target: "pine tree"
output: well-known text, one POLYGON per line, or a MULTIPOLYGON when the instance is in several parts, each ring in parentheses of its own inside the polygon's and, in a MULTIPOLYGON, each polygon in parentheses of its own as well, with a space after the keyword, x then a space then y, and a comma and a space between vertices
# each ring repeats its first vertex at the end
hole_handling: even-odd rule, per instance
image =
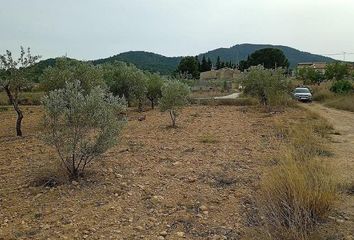
POLYGON ((206 59, 205 54, 202 59, 201 66, 201 72, 205 72, 210 70, 209 67, 208 63, 206 59))
POLYGON ((208 63, 208 70, 210 71, 211 70, 213 66, 212 62, 210 58, 209 57, 207 61, 208 63))
POLYGON ((217 57, 216 65, 216 69, 219 70, 221 67, 221 63, 220 56, 217 57))

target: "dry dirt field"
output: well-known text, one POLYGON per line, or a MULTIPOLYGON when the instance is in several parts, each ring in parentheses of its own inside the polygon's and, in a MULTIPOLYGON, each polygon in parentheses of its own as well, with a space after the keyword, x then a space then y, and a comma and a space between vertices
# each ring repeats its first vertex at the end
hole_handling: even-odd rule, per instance
POLYGON ((13 126, 15 117, 12 110, 0 113, 1 120, 0 133, 0 207, 0 238, 5 239, 163 239, 177 239, 181 235, 188 239, 238 239, 242 236, 245 227, 253 224, 250 215, 252 202, 249 197, 259 181, 262 168, 268 161, 277 147, 269 143, 269 118, 264 114, 246 111, 239 107, 222 107, 187 107, 178 119, 179 128, 173 129, 166 127, 169 123, 168 115, 155 111, 146 112, 146 120, 142 122, 137 121, 139 115, 133 112, 129 113, 129 120, 119 145, 108 152, 102 159, 91 166, 86 178, 77 184, 67 183, 56 172, 55 152, 43 144, 36 136, 40 126, 41 112, 40 107, 25 107, 24 131, 25 138, 14 138, 13 126))
MULTIPOLYGON (((178 239, 245 239, 247 230, 256 225, 254 198, 262 173, 270 167, 281 143, 274 136, 272 121, 279 116, 262 113, 251 108, 231 106, 192 106, 183 110, 177 121, 178 128, 174 129, 167 127, 170 122, 169 116, 156 110, 146 112, 146 120, 141 122, 137 120, 141 115, 132 111, 128 114, 129 120, 119 143, 91 166, 84 179, 79 182, 67 182, 64 177, 59 175, 55 152, 40 141, 38 137, 42 115, 40 107, 24 107, 25 115, 23 129, 25 137, 21 138, 14 137, 14 129, 15 116, 12 110, 0 112, 0 239, 178 239)), ((298 115, 299 109, 292 109, 289 114, 298 115)))

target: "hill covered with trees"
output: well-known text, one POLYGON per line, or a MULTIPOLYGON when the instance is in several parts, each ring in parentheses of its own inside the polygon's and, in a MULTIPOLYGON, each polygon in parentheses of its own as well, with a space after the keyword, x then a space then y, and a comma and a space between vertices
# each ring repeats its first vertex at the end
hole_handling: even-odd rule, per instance
MULTIPOLYGON (((333 62, 334 59, 301 51, 290 47, 278 45, 256 44, 241 44, 228 48, 220 48, 204 53, 198 55, 199 60, 202 61, 203 56, 210 59, 214 65, 217 63, 218 58, 223 62, 233 64, 237 64, 243 60, 247 60, 248 56, 258 50, 266 48, 273 48, 282 50, 287 59, 289 60, 290 68, 294 68, 299 62, 333 62)), ((172 74, 176 69, 182 58, 183 57, 168 57, 150 52, 140 51, 130 51, 105 58, 91 61, 96 65, 106 63, 112 63, 116 61, 121 61, 134 64, 136 66, 140 69, 152 72, 158 72, 164 75, 172 74)), ((39 62, 40 68, 49 65, 49 66, 54 65, 56 59, 50 59, 39 62)))

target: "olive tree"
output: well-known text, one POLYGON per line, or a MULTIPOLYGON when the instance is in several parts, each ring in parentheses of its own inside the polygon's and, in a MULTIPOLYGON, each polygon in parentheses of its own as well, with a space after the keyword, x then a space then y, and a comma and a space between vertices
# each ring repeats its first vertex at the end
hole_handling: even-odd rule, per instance
POLYGON ((97 86, 104 86, 105 84, 103 78, 103 72, 101 68, 90 63, 86 63, 64 57, 56 59, 55 65, 53 67, 49 67, 45 69, 40 77, 40 82, 43 89, 48 92, 53 90, 58 89, 65 87, 66 82, 73 81, 80 79, 83 88, 87 93, 93 88, 97 86))
POLYGON ((266 69, 260 65, 256 67, 251 67, 243 80, 244 90, 245 94, 258 98, 260 103, 265 106, 269 107, 273 105, 278 105, 287 104, 289 96, 288 95, 289 82, 284 75, 283 69, 276 69, 274 70, 270 69, 266 69))
POLYGON ((151 74, 147 73, 147 97, 151 103, 151 108, 154 109, 156 103, 162 96, 162 87, 164 83, 164 81, 162 77, 158 74, 151 74))
POLYGON ((122 114, 126 108, 126 104, 123 98, 116 97, 99 87, 95 87, 86 95, 79 81, 67 82, 64 88, 52 91, 42 99, 45 112, 44 121, 45 125, 44 132, 44 140, 55 148, 59 156, 61 162, 67 171, 71 179, 77 179, 84 171, 87 165, 97 158, 115 144, 125 122, 125 119, 122 114))
POLYGON ((169 80, 163 85, 162 90, 162 97, 160 100, 160 109, 162 112, 169 111, 172 123, 172 127, 176 127, 176 119, 178 115, 178 110, 184 106, 188 103, 188 99, 187 98, 190 92, 189 87, 185 84, 177 80, 169 80))
POLYGON ((21 127, 23 117, 23 113, 19 105, 19 98, 21 91, 25 89, 30 87, 31 83, 29 80, 28 73, 29 67, 34 65, 41 56, 32 56, 29 47, 26 52, 22 46, 19 58, 16 61, 13 57, 11 52, 7 50, 4 55, 0 55, 0 68, 1 72, 0 77, 0 89, 2 88, 6 93, 10 103, 13 107, 17 114, 16 126, 16 130, 17 136, 22 136, 22 132, 21 127))
POLYGON ((146 98, 147 85, 147 78, 144 72, 137 68, 133 65, 122 62, 116 62, 112 64, 104 64, 103 67, 104 75, 104 79, 113 94, 123 97, 124 96, 128 102, 129 107, 132 101, 137 100, 139 112, 143 110, 143 103, 146 98))

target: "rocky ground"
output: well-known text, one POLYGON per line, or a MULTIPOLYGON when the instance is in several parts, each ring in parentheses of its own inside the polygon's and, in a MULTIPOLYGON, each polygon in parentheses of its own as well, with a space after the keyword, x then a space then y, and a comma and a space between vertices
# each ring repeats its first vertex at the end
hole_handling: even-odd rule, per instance
MULTIPOLYGON (((38 137, 41 126, 41 107, 26 107, 23 129, 25 136, 21 138, 14 137, 15 116, 12 110, 0 112, 0 239, 167 239, 249 239, 246 234, 250 229, 257 228, 257 209, 254 202, 255 193, 261 176, 274 162, 274 156, 278 154, 280 142, 274 137, 273 120, 277 114, 262 113, 251 108, 231 106, 193 106, 185 109, 177 119, 178 129, 169 128, 170 120, 168 114, 161 113, 157 110, 145 112, 146 120, 138 121, 142 114, 129 111, 129 120, 119 144, 90 166, 85 177, 77 182, 68 182, 58 166, 55 152, 41 141, 38 137)), ((299 115, 296 108, 292 114, 299 115)))
POLYGON ((13 128, 15 117, 11 109, 1 113, 0 140, 0 207, 0 239, 61 239, 241 239, 245 228, 252 225, 252 215, 253 203, 250 197, 259 180, 261 170, 274 151, 274 145, 270 144, 267 115, 237 107, 218 107, 190 107, 184 110, 178 119, 179 127, 175 129, 167 127, 169 120, 168 115, 155 111, 146 111, 146 121, 138 121, 140 114, 133 112, 129 113, 129 122, 124 131, 120 144, 113 148, 91 167, 85 179, 69 183, 59 173, 55 152, 40 141, 37 135, 40 128, 41 111, 40 107, 27 107, 25 111, 24 138, 15 138, 13 128))

